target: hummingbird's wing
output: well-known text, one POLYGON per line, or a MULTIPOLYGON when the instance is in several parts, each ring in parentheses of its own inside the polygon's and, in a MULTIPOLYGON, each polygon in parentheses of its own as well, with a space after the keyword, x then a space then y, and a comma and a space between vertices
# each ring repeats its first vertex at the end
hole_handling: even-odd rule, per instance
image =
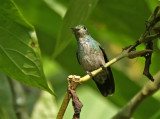
POLYGON ((105 64, 106 63, 109 61, 105 52, 105 50, 104 50, 99 42, 95 41, 98 45, 103 54, 105 60, 105 64))
MULTIPOLYGON (((109 95, 110 94, 114 93, 115 89, 115 87, 113 75, 110 67, 107 67, 106 72, 107 70, 107 79, 104 84, 105 85, 103 85, 96 83, 100 90, 102 94, 103 94, 107 93, 105 91, 107 87, 107 91, 109 95)), ((102 52, 106 63, 109 61, 106 54, 104 50, 98 42, 96 41, 99 46, 99 47, 102 52)))
POLYGON ((78 54, 78 50, 76 53, 77 59, 79 64, 81 65, 79 59, 78 54))
POLYGON ((104 50, 100 45, 99 47, 101 50, 103 54, 105 60, 105 64, 106 63, 109 61, 107 56, 104 50))

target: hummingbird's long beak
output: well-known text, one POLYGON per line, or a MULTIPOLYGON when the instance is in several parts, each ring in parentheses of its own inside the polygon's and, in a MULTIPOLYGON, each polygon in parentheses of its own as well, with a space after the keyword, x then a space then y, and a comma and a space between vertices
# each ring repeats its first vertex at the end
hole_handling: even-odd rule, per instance
POLYGON ((74 31, 79 31, 81 29, 77 29, 73 27, 70 27, 70 29, 72 29, 74 31))

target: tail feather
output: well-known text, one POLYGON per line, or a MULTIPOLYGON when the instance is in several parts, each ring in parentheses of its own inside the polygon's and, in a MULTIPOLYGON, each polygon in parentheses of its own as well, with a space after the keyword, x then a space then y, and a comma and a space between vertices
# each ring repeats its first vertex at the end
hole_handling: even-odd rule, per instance
POLYGON ((115 88, 114 79, 110 68, 109 70, 107 69, 105 69, 108 71, 103 71, 98 74, 94 77, 93 78, 93 79, 95 82, 98 88, 102 95, 106 97, 110 94, 113 94, 115 90, 115 88))

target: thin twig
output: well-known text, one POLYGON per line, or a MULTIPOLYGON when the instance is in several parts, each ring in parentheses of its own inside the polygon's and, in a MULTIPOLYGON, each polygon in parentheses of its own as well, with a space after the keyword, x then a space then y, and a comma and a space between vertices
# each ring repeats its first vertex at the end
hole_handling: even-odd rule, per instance
POLYGON ((70 100, 71 96, 71 93, 70 95, 68 90, 67 90, 64 97, 63 101, 60 108, 56 119, 62 119, 66 110, 70 100))
POLYGON ((159 90, 160 86, 160 70, 154 77, 155 81, 154 82, 148 81, 148 83, 133 97, 129 102, 129 103, 119 110, 119 112, 111 119, 130 119, 133 114, 139 105, 147 98, 153 94, 158 90, 159 90))

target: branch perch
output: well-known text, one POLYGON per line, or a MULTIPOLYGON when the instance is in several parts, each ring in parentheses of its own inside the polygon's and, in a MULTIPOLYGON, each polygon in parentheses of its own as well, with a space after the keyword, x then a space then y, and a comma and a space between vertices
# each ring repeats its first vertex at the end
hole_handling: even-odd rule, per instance
POLYGON ((153 82, 149 81, 148 82, 141 90, 141 91, 138 92, 129 102, 129 103, 122 108, 120 110, 112 119, 130 119, 134 112, 141 103, 147 98, 153 94, 158 90, 159 90, 160 86, 160 70, 154 77, 154 79, 157 79, 153 82))
MULTIPOLYGON (((147 25, 147 27, 145 31, 140 37, 138 41, 137 41, 132 45, 128 46, 124 48, 123 47, 122 53, 115 58, 114 58, 105 64, 104 68, 106 68, 118 61, 126 57, 131 58, 133 58, 141 56, 146 56, 148 54, 152 54, 153 50, 151 49, 147 49, 140 51, 136 51, 136 47, 142 43, 148 43, 155 39, 160 37, 160 33, 159 32, 155 35, 150 35, 150 33, 153 29, 154 31, 154 26, 160 21, 160 17, 159 13, 160 7, 158 6, 155 10, 154 12, 148 20, 147 25)), ((68 79, 68 87, 72 86, 72 90, 75 90, 78 85, 91 79, 91 78, 88 74, 81 78, 79 77, 81 76, 69 75, 67 81, 68 79)), ((57 116, 57 119, 62 119, 67 107, 71 97, 71 94, 73 98, 73 94, 69 93, 69 88, 66 93, 63 101, 57 116)), ((94 76, 96 75, 104 69, 100 68, 99 69, 92 71, 92 76, 94 76)), ((147 71, 149 73, 149 69, 146 69, 147 71)), ((148 66, 149 68, 149 65, 148 66)))

